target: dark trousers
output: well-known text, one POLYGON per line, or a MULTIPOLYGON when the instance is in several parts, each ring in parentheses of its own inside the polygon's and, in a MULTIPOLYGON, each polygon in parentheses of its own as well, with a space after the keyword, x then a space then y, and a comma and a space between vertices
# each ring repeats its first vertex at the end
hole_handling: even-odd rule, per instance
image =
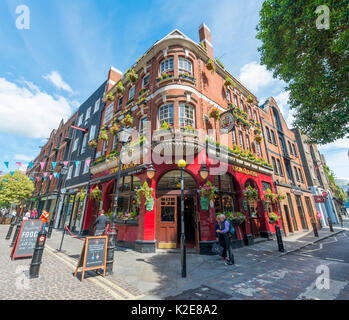
POLYGON ((222 257, 224 258, 228 257, 229 261, 233 262, 234 264, 234 258, 233 251, 231 247, 231 237, 227 234, 220 234, 219 237, 219 242, 220 244, 223 248, 222 257))

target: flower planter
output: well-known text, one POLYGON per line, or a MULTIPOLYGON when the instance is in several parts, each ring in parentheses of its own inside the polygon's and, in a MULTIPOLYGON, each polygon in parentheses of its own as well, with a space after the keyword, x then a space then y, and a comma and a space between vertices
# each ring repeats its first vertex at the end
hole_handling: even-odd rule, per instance
POLYGON ((138 220, 129 220, 117 219, 115 220, 116 224, 122 225, 137 226, 138 226, 139 222, 138 220))

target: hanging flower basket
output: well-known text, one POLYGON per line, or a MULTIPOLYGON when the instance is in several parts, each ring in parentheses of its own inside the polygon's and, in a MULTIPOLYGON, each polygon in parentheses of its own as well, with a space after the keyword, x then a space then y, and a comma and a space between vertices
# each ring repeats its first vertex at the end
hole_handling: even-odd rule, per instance
POLYGON ((115 124, 114 123, 110 129, 109 128, 110 133, 114 136, 118 135, 117 134, 120 130, 119 126, 115 124))
POLYGON ((106 141, 110 140, 109 139, 107 132, 108 131, 102 131, 100 135, 99 134, 99 139, 106 141))
POLYGON ((269 222, 270 223, 276 223, 278 222, 280 218, 276 213, 272 212, 268 214, 269 222))
POLYGON ((133 122, 133 119, 131 115, 126 115, 126 117, 125 118, 121 120, 121 124, 124 126, 128 127, 132 126, 133 122))
POLYGON ((114 101, 115 98, 114 97, 112 92, 110 92, 110 93, 106 95, 106 100, 109 101, 114 101))
POLYGON ((227 216, 227 220, 231 222, 234 225, 241 225, 244 221, 245 223, 246 217, 240 212, 229 212, 224 214, 227 216))
POLYGON ((92 149, 96 148, 98 145, 98 143, 94 140, 92 140, 88 142, 89 147, 92 149))
POLYGON ((271 203, 275 203, 276 201, 276 194, 272 193, 273 192, 269 189, 267 189, 265 195, 264 193, 264 198, 266 202, 271 203))
POLYGON ((216 67, 215 62, 211 59, 210 58, 207 64, 206 63, 206 68, 211 71, 215 72, 216 71, 216 67))
POLYGON ((259 143, 261 143, 263 139, 262 136, 258 135, 255 137, 255 141, 259 143))
POLYGON ((247 102, 250 103, 254 102, 253 101, 253 99, 251 95, 250 94, 247 98, 247 102))
POLYGON ((133 83, 137 81, 138 79, 138 75, 134 72, 136 71, 132 70, 130 71, 126 74, 126 78, 131 82, 133 83))
POLYGON ((137 187, 135 191, 136 191, 136 200, 138 205, 140 205, 142 197, 145 197, 145 206, 147 211, 149 212, 153 210, 154 204, 154 199, 152 195, 153 193, 153 188, 149 187, 148 183, 145 181, 142 187, 137 187))
POLYGON ((98 187, 98 186, 90 192, 90 195, 92 199, 97 201, 101 201, 102 197, 102 192, 98 187))
POLYGON ((202 197, 204 197, 210 200, 212 200, 214 197, 217 190, 212 184, 212 183, 208 181, 207 183, 202 186, 200 190, 201 196, 202 197))
POLYGON ((224 86, 228 87, 229 86, 233 88, 235 87, 235 83, 234 82, 231 78, 227 76, 224 83, 224 86))
POLYGON ((286 199, 286 196, 282 193, 280 193, 276 195, 276 200, 280 202, 286 199))
POLYGON ((80 201, 84 201, 84 198, 85 200, 87 194, 84 188, 82 189, 77 193, 77 197, 80 201))
POLYGON ((249 203, 249 204, 253 204, 257 202, 258 200, 258 191, 254 188, 252 186, 248 186, 243 192, 244 195, 246 199, 249 203))
POLYGON ((121 82, 119 82, 116 86, 115 90, 118 95, 122 95, 125 91, 125 89, 121 82))
POLYGON ((210 111, 209 116, 209 117, 215 119, 216 121, 220 119, 220 115, 219 110, 215 107, 210 111))

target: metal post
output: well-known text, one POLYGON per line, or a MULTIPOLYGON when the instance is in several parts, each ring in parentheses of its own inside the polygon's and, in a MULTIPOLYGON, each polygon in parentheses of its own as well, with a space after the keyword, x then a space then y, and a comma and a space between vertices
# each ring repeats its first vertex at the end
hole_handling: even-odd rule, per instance
POLYGON ((185 278, 187 274, 186 273, 186 244, 185 233, 184 214, 184 186, 183 171, 183 167, 181 167, 181 255, 182 273, 182 277, 185 278))
POLYGON ((61 195, 61 186, 63 178, 61 175, 58 187, 58 193, 57 200, 55 204, 54 210, 52 215, 48 229, 47 238, 51 238, 51 236, 53 228, 54 221, 56 214, 57 208, 59 204, 61 195))
POLYGON ((317 222, 312 222, 313 229, 314 235, 315 237, 319 237, 317 228, 316 223, 317 222))
POLYGON ((113 273, 114 253, 116 245, 117 233, 115 222, 117 215, 118 200, 119 190, 119 185, 121 174, 121 166, 122 162, 121 155, 121 149, 120 152, 118 166, 118 171, 116 181, 114 204, 112 219, 111 225, 110 232, 108 232, 108 239, 107 256, 106 275, 112 275, 113 273))
POLYGON ((279 225, 275 225, 276 236, 277 238, 278 248, 280 252, 285 252, 285 251, 284 247, 281 233, 279 225))
POLYGON ((11 237, 13 230, 13 229, 16 224, 17 217, 12 217, 9 229, 7 234, 5 240, 9 240, 11 237))
POLYGON ((20 230, 21 226, 22 219, 20 217, 17 221, 17 224, 13 239, 12 240, 12 244, 11 242, 10 247, 13 247, 15 243, 17 237, 20 230))
POLYGON ((46 240, 46 232, 44 228, 42 228, 42 229, 38 234, 38 236, 32 259, 30 266, 29 273, 29 277, 30 279, 39 277, 39 273, 41 262, 46 240))
POLYGON ((332 222, 330 218, 328 216, 328 220, 330 231, 333 232, 334 232, 332 222))

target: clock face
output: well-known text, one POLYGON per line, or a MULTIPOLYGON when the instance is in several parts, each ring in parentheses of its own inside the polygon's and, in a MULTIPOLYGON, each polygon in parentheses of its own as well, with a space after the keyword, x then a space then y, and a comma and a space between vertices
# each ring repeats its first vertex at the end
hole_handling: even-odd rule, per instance
POLYGON ((226 130, 228 133, 232 131, 235 125, 235 119, 231 111, 229 111, 221 115, 220 124, 221 131, 222 130, 226 130))

